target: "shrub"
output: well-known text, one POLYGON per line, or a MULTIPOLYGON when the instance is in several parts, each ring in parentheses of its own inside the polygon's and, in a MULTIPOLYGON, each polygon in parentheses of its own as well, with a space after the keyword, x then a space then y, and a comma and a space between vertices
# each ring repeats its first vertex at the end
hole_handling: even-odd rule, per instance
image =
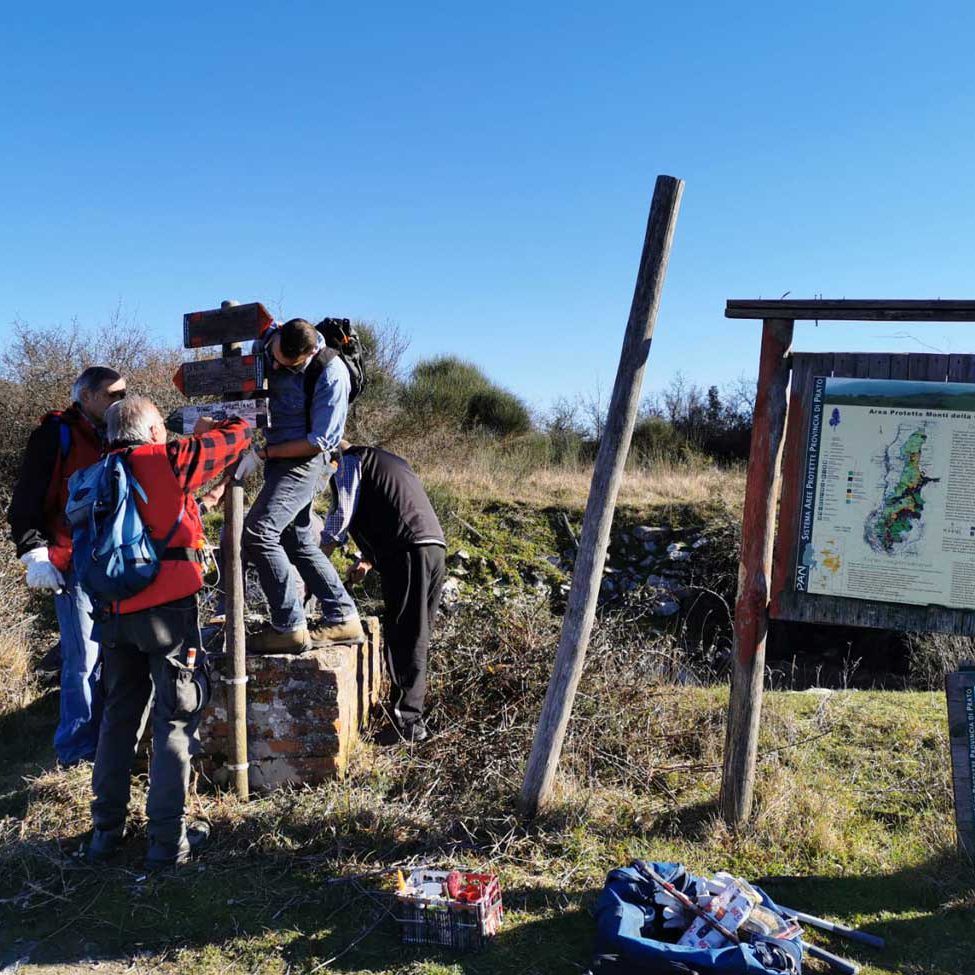
POLYGON ((464 425, 468 429, 479 429, 500 437, 512 436, 528 432, 531 427, 531 418, 525 404, 514 395, 494 385, 473 394, 468 402, 464 425))
POLYGON ((482 429, 498 437, 527 432, 531 427, 530 413, 524 403, 514 395, 493 383, 476 365, 451 356, 440 356, 417 364, 401 395, 401 403, 405 412, 421 423, 442 419, 457 429, 470 430, 482 429))

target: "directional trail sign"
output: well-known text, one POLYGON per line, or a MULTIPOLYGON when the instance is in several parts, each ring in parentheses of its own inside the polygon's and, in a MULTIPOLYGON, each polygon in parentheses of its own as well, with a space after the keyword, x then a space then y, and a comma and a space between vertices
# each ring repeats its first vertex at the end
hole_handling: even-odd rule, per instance
POLYGON ((228 356, 214 359, 184 362, 173 377, 173 381, 177 388, 188 397, 254 393, 264 388, 264 365, 262 356, 248 355, 244 356, 228 356))
POLYGON ((184 406, 176 409, 166 419, 167 428, 177 434, 191 434, 198 419, 204 417, 219 421, 232 417, 239 417, 247 421, 250 426, 257 428, 266 428, 268 424, 267 399, 225 401, 217 403, 184 406))
POLYGON ((234 305, 211 310, 199 311, 186 314, 183 319, 183 343, 185 348, 197 348, 256 339, 273 319, 262 303, 256 302, 248 304, 234 305))

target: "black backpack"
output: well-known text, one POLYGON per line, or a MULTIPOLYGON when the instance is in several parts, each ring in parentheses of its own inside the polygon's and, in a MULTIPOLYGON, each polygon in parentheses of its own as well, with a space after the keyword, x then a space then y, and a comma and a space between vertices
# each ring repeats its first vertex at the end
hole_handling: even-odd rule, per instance
POLYGON ((311 426, 311 412, 314 390, 322 373, 334 358, 339 357, 347 367, 351 381, 349 400, 350 405, 366 388, 365 357, 362 342, 360 337, 349 319, 325 318, 316 325, 317 330, 325 337, 326 345, 314 358, 304 372, 304 386, 306 405, 306 419, 309 430, 311 426))

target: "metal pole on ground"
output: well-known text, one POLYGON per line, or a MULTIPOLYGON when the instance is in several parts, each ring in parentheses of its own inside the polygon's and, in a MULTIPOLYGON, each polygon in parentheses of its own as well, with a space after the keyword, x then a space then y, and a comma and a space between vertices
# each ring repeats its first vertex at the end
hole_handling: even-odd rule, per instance
MULTIPOLYGON (((244 585, 241 552, 241 545, 244 511, 244 490, 242 482, 231 478, 225 492, 224 503, 224 559, 222 569, 225 591, 225 650, 231 664, 231 677, 227 683, 228 719, 232 760, 228 767, 232 773, 233 788, 236 795, 246 801, 249 797, 246 703, 246 671, 244 607, 244 585)), ((239 342, 223 345, 223 355, 241 355, 239 342)), ((238 305, 237 301, 223 301, 220 306, 226 308, 238 305)))
POLYGON ((521 811, 531 817, 549 801, 576 690, 580 679, 594 618, 614 510, 636 416, 645 365, 648 356, 684 185, 683 180, 663 175, 657 178, 631 307, 606 424, 597 454, 564 622, 550 682, 535 735, 520 796, 521 811))

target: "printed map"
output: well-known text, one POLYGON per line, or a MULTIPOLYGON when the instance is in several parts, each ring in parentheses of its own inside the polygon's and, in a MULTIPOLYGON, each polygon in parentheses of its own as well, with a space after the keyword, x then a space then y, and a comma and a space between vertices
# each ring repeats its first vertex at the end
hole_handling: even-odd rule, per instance
POLYGON ((812 416, 808 439, 795 585, 798 591, 893 602, 975 609, 975 385, 963 384, 817 377, 814 381, 812 416))

